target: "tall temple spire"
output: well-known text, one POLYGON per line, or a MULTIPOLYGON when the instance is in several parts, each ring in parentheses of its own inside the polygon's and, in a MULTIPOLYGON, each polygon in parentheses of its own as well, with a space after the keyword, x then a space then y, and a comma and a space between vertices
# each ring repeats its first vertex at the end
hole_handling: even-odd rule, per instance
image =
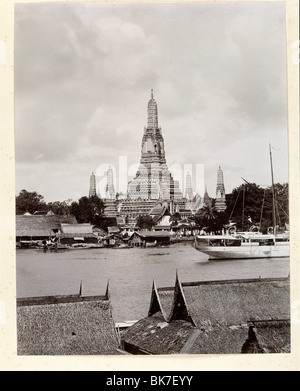
POLYGON ((168 200, 178 198, 181 193, 177 181, 175 181, 167 167, 164 146, 164 141, 161 130, 158 126, 158 113, 157 104, 154 98, 153 90, 152 88, 150 100, 148 101, 147 114, 147 126, 144 130, 142 140, 140 165, 137 174, 133 181, 131 181, 128 187, 128 197, 131 199, 142 199, 146 200, 151 199, 163 199, 168 200))

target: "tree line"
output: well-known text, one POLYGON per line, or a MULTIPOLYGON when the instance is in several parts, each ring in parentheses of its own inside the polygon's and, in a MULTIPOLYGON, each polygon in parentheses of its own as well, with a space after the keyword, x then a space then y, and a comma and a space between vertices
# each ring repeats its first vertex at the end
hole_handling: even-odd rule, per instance
MULTIPOLYGON (((246 183, 234 189, 231 193, 226 195, 226 210, 222 212, 218 212, 215 207, 215 200, 211 198, 211 203, 205 205, 189 218, 190 223, 199 228, 204 229, 208 232, 220 232, 224 226, 230 222, 235 223, 238 230, 242 230, 246 231, 255 225, 264 233, 268 228, 273 226, 273 217, 275 211, 276 225, 283 228, 289 223, 288 208, 288 184, 274 184, 274 193, 272 188, 263 188, 253 183, 246 183)), ((46 203, 43 196, 34 191, 33 193, 22 189, 17 197, 16 195, 16 214, 23 214, 27 212, 33 214, 38 211, 46 212, 51 211, 55 214, 67 216, 74 215, 79 223, 90 223, 105 229, 109 219, 104 216, 104 205, 103 200, 95 196, 90 197, 84 196, 77 201, 67 200, 46 203)), ((154 223, 150 215, 146 216, 139 216, 137 220, 137 225, 141 228, 151 229, 154 223)), ((176 226, 181 219, 180 213, 175 213, 171 218, 172 225, 176 226)))

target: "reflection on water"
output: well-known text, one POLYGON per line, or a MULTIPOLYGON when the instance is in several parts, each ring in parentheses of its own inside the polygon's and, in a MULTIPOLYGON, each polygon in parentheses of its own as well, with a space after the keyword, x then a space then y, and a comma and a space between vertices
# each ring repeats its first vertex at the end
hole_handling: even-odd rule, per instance
POLYGON ((104 295, 108 281, 109 282, 114 320, 119 321, 139 319, 147 315, 149 307, 153 280, 155 280, 157 287, 174 286, 176 271, 177 270, 181 282, 245 278, 272 277, 287 277, 289 273, 289 258, 208 261, 208 257, 195 249, 191 244, 179 244, 170 245, 166 252, 161 249, 145 248, 120 249, 116 250, 103 248, 71 251, 55 253, 44 253, 40 250, 17 250, 17 297, 23 297, 66 294, 75 294, 79 292, 80 281, 83 280, 83 295, 104 295))
POLYGON ((170 255, 170 253, 152 253, 150 254, 145 255, 147 256, 157 256, 170 255))

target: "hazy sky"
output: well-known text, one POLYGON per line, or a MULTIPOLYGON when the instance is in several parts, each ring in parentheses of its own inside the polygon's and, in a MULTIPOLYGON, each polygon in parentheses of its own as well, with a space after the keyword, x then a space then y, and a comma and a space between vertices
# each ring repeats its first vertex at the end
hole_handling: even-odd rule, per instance
MULTIPOLYGON (((194 177, 196 165, 204 165, 205 181, 210 196, 215 197, 218 166, 223 168, 226 193, 243 183, 242 177, 261 186, 269 186, 271 182, 269 155, 269 142, 273 147, 274 180, 281 183, 288 181, 288 157, 285 24, 285 4, 276 2, 230 3, 194 3, 192 4, 115 4, 87 3, 51 4, 15 4, 15 119, 16 141, 16 193, 23 189, 41 193, 47 202, 57 200, 76 199, 88 194, 91 171, 101 175, 111 164, 118 178, 121 157, 121 169, 133 176, 140 160, 142 135, 147 121, 147 107, 152 87, 158 106, 159 124, 162 128, 168 167, 178 176, 177 166, 185 173, 192 171, 194 177)), ((203 186, 198 184, 198 192, 203 193, 203 186)), ((102 187, 105 178, 98 176, 102 187)))

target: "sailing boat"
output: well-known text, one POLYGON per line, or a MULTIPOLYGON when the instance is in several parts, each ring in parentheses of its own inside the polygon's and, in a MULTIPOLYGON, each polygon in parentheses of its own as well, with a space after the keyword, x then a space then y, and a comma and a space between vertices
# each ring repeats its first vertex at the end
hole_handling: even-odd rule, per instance
POLYGON ((224 235, 197 235, 195 238, 195 248, 203 253, 209 255, 209 260, 261 258, 278 258, 289 257, 290 253, 289 237, 289 233, 279 234, 276 233, 275 193, 274 186, 271 145, 269 145, 270 151, 271 173, 272 180, 273 216, 273 222, 272 233, 264 234, 257 232, 236 233, 224 235))

